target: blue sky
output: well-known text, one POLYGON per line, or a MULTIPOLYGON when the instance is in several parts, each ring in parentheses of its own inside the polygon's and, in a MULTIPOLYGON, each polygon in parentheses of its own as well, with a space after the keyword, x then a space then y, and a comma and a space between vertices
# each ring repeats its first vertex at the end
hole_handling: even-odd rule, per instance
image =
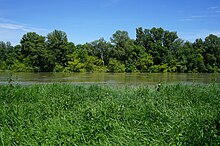
POLYGON ((46 36, 50 32, 56 29, 66 32, 68 36, 68 40, 76 44, 94 41, 102 37, 109 41, 109 39, 116 30, 126 30, 131 38, 135 39, 135 30, 137 27, 141 27, 149 29, 153 27, 161 27, 167 30, 176 31, 179 37, 185 40, 193 41, 197 38, 204 38, 210 34, 214 34, 220 37, 220 0, 0 0, 0 41, 9 41, 14 45, 18 44, 24 33, 31 32, 37 32, 38 34, 46 36))

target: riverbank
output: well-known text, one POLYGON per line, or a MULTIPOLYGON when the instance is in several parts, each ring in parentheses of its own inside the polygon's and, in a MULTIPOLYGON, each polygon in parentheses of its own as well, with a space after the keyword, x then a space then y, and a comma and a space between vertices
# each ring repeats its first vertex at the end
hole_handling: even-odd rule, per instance
POLYGON ((33 84, 46 83, 46 84, 55 82, 79 84, 81 83, 86 84, 96 84, 119 85, 132 85, 136 86, 141 85, 154 85, 158 83, 159 82, 161 82, 165 84, 182 83, 187 83, 191 84, 192 83, 205 84, 216 83, 220 83, 220 74, 218 73, 113 73, 58 73, 16 73, 4 72, 0 72, 0 84, 7 84, 10 79, 14 80, 13 84, 33 84))
POLYGON ((151 87, 143 86, 138 87, 128 86, 119 87, 111 86, 87 85, 53 84, 40 84, 36 85, 25 86, 17 85, 13 86, 7 85, 0 85, 0 144, 3 145, 133 145, 214 145, 220 145, 220 84, 194 85, 183 85, 179 84, 171 85, 163 85, 159 91, 151 87))

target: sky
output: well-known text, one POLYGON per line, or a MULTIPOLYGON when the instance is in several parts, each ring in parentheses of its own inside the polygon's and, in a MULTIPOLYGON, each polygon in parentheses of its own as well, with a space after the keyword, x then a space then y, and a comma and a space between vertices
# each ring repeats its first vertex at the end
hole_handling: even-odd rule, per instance
POLYGON ((28 32, 35 32, 44 36, 56 29, 66 32, 68 40, 76 44, 82 44, 103 38, 109 42, 111 35, 118 30, 123 30, 127 31, 132 39, 135 39, 136 32, 136 28, 140 27, 148 29, 155 27, 161 27, 166 30, 175 31, 181 39, 193 42, 196 38, 201 38, 203 39, 210 34, 220 36, 220 0, 0 0, 0 41, 10 41, 14 45, 19 44, 22 36, 28 32))

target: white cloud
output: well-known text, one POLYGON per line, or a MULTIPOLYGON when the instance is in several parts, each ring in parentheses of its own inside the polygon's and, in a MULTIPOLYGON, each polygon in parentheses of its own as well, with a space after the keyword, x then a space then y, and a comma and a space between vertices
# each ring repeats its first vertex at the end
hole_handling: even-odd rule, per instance
POLYGON ((207 16, 204 15, 195 15, 191 16, 191 18, 203 18, 207 16))
POLYGON ((181 21, 186 22, 189 21, 199 21, 203 20, 204 17, 196 16, 191 16, 188 18, 178 20, 181 21))
POLYGON ((192 30, 194 31, 190 31, 186 32, 188 31, 180 32, 178 33, 179 37, 188 41, 194 42, 195 40, 200 38, 204 40, 208 35, 212 34, 220 37, 220 30, 192 30))
POLYGON ((23 24, 17 23, 11 20, 5 18, 1 18, 0 16, 0 41, 9 41, 13 44, 11 45, 17 45, 24 34, 28 32, 34 32, 38 33, 42 35, 46 35, 49 31, 49 30, 42 28, 35 27, 25 24, 23 24))
POLYGON ((188 18, 181 19, 179 20, 185 22, 190 21, 198 21, 203 20, 203 18, 207 17, 204 15, 191 15, 193 16, 189 16, 188 18))
POLYGON ((204 20, 206 21, 211 20, 208 18, 212 18, 213 21, 215 17, 215 19, 219 19, 218 18, 216 18, 220 16, 219 14, 220 12, 219 7, 215 6, 212 7, 209 7, 206 9, 202 11, 198 11, 195 15, 195 13, 185 17, 186 18, 180 19, 178 20, 181 21, 186 21, 184 22, 191 21, 200 21, 204 20))
POLYGON ((47 31, 47 29, 40 28, 30 27, 32 26, 27 26, 23 24, 19 24, 9 23, 1 23, 0 21, 0 28, 14 30, 18 30, 26 32, 34 32, 43 31, 47 31))
POLYGON ((209 10, 214 10, 219 8, 217 6, 214 6, 206 8, 209 10))
POLYGON ((4 41, 5 42, 10 41, 12 45, 16 45, 19 44, 20 40, 24 33, 18 30, 6 29, 0 28, 0 41, 4 41))
POLYGON ((18 29, 23 30, 24 30, 24 26, 15 24, 4 23, 0 23, 0 27, 2 28, 16 30, 20 30, 18 29))

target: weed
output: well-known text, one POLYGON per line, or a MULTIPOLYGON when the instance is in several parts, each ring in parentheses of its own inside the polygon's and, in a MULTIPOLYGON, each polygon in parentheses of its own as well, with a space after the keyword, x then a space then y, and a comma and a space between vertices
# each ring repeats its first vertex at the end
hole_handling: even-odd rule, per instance
POLYGON ((198 85, 184 85, 180 84, 174 85, 164 85, 158 93, 154 88, 144 87, 124 87, 118 88, 111 86, 89 85, 53 84, 45 84, 43 85, 36 85, 26 86, 16 85, 8 92, 10 85, 0 85, 0 145, 133 145, 220 145, 220 112, 219 94, 220 92, 220 84, 198 85))

